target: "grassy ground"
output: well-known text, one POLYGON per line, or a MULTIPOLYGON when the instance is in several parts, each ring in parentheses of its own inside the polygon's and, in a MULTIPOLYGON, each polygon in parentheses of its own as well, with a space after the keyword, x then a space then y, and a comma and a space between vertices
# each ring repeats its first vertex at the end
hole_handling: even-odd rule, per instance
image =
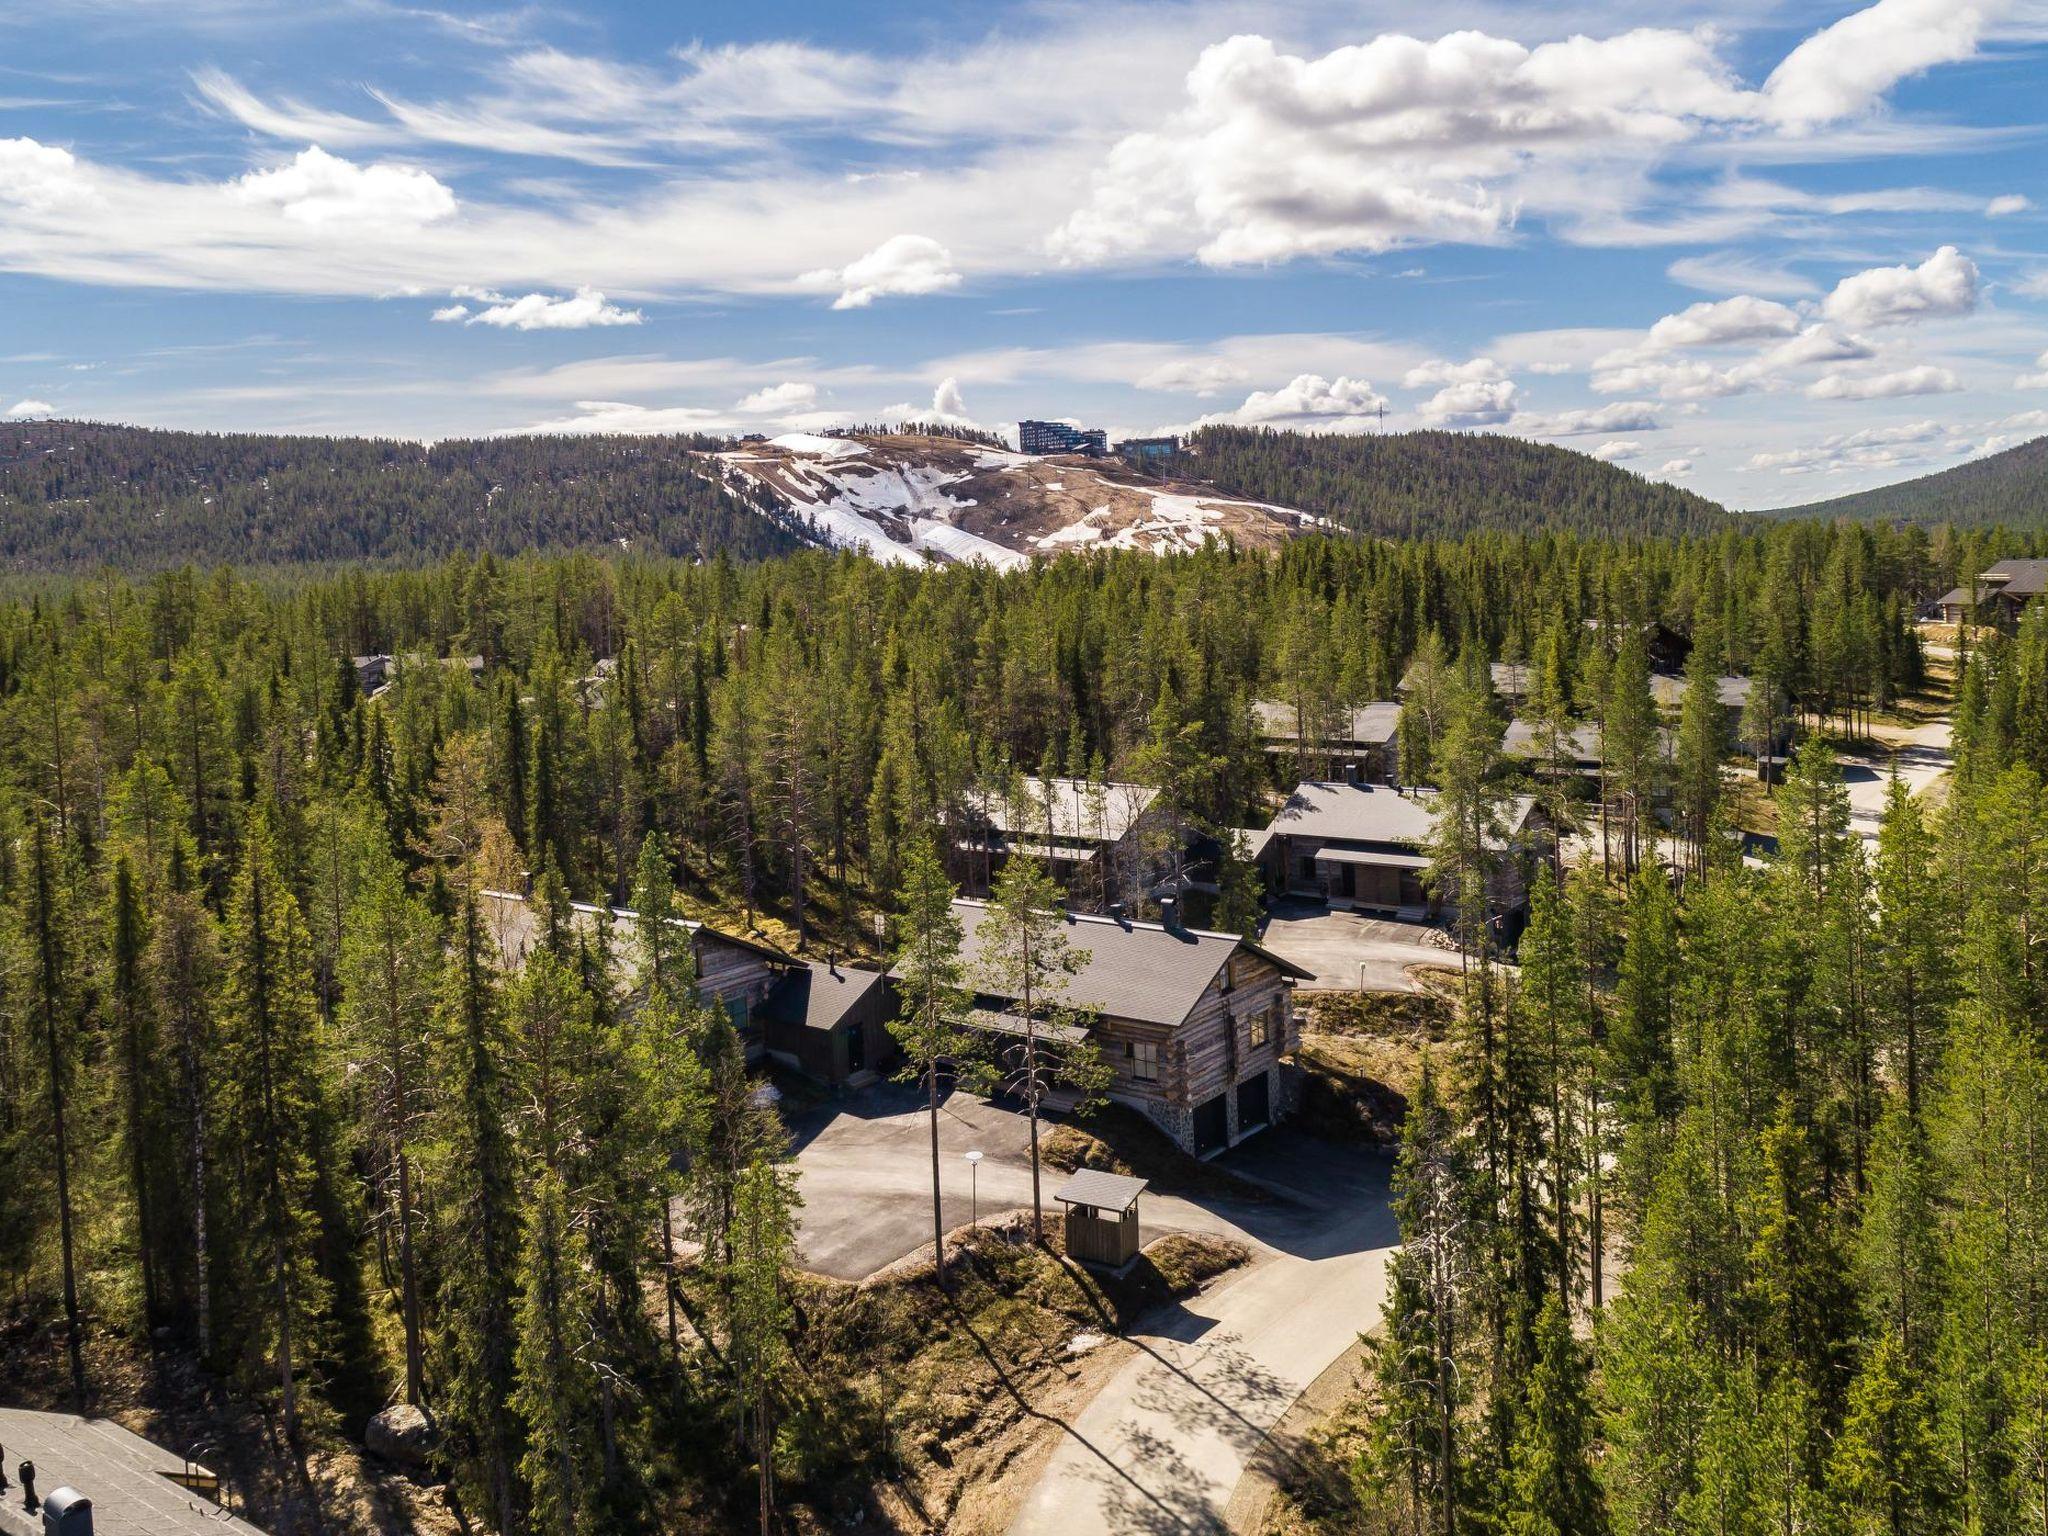
POLYGON ((1057 1125, 1041 1137, 1041 1156, 1047 1165, 1067 1173, 1086 1168, 1144 1178, 1155 1190, 1186 1195, 1220 1194, 1243 1200, 1265 1200, 1266 1192, 1213 1165, 1186 1154, 1145 1117, 1125 1106, 1106 1103, 1079 1121, 1057 1125))
POLYGON ((1440 1060, 1452 1048, 1453 1007, 1441 987, 1414 994, 1319 994, 1307 1002, 1296 1061, 1306 1075, 1297 1125, 1317 1136, 1390 1146, 1398 1140, 1409 1097, 1415 1089, 1425 1049, 1440 1060))
POLYGON ((1025 1217, 1003 1228, 983 1227, 953 1249, 950 1292, 941 1292, 928 1259, 901 1265, 862 1285, 808 1281, 799 1296, 803 1407, 781 1436, 795 1529, 820 1531, 856 1523, 889 1532, 948 1532, 950 1536, 1001 1532, 1051 1444, 1128 1350, 1116 1337, 1140 1313, 1189 1295, 1250 1256, 1242 1244, 1179 1234, 1159 1240, 1122 1276, 1103 1276, 1064 1260, 1056 1227, 1044 1249, 1026 1242, 1025 1217))

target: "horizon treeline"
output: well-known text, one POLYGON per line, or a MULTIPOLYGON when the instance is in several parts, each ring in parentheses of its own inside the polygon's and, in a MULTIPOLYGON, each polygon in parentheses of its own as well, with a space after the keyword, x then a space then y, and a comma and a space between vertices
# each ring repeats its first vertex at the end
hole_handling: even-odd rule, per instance
POLYGON ((737 496, 693 451, 726 446, 721 438, 520 435, 424 444, 385 439, 176 432, 60 421, 0 423, 0 565, 19 571, 156 570, 185 564, 259 566, 427 563, 456 553, 613 546, 655 555, 749 559, 789 552, 811 542, 782 509, 737 496))

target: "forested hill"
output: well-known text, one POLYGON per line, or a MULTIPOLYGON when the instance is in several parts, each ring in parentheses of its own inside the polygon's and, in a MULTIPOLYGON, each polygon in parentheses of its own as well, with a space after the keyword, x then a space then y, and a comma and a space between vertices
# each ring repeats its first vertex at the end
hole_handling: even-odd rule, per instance
MULTIPOLYGON (((723 552, 738 560, 771 555, 830 538, 831 530, 797 518, 783 499, 736 493, 700 453, 729 445, 711 438, 515 436, 424 445, 396 440, 203 434, 73 422, 0 423, 0 562, 17 571, 171 567, 182 564, 422 563, 458 550, 498 552, 608 546, 686 557, 723 552)), ((1386 537, 1455 536, 1477 530, 1629 535, 1710 531, 1728 515, 1713 502, 1570 451, 1505 437, 1439 432, 1344 438, 1238 428, 1205 428, 1173 463, 1174 483, 1210 484, 1225 495, 1305 512, 1350 532, 1386 537)), ((887 490, 885 475, 863 497, 887 490)))
POLYGON ((1310 435, 1259 428, 1208 427, 1194 434, 1178 468, 1233 494, 1316 513, 1351 531, 1385 537, 1456 536, 1483 529, 1611 535, 1702 533, 1720 527, 1729 516, 1722 507, 1697 494, 1640 476, 1575 451, 1500 435, 1431 431, 1358 436, 1310 435))
POLYGON ((687 451, 711 440, 633 437, 513 437, 423 445, 393 440, 200 434, 70 422, 0 423, 0 562, 16 570, 80 569, 110 564, 129 570, 230 562, 247 565, 331 562, 419 563, 459 550, 499 552, 623 544, 639 551, 685 556, 724 551, 738 559, 787 552, 806 541, 732 496, 687 451))
POLYGON ((1784 509, 1769 515, 1792 518, 1853 519, 1930 526, 2048 528, 2048 435, 1987 457, 1924 476, 1855 494, 1784 509))

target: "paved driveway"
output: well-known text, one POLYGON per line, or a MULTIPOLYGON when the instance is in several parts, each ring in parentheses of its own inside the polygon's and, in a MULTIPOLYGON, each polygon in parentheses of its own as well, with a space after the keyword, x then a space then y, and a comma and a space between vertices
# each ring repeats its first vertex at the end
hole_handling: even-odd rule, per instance
POLYGON ((1868 840, 1876 840, 1888 792, 1890 775, 1894 766, 1912 794, 1919 795, 1953 767, 1951 722, 1945 719, 1927 723, 1900 737, 1893 748, 1879 746, 1872 750, 1846 752, 1838 759, 1850 802, 1852 827, 1868 840))
MULTIPOLYGON (((860 1280, 918 1250, 929 1252, 932 1236, 930 1140, 923 1097, 913 1086, 881 1084, 809 1109, 793 1120, 800 1194, 799 1249, 805 1269, 846 1280, 860 1280)), ((943 1102, 940 1121, 940 1167, 944 1217, 948 1231, 969 1223, 976 1211, 984 1222, 1032 1204, 1027 1121, 1024 1114, 970 1094, 954 1092, 943 1102), (965 1157, 972 1148, 984 1152, 977 1174, 965 1157)), ((1169 1196, 1147 1193, 1141 1208, 1144 1239, 1172 1231, 1233 1231, 1224 1205, 1200 1206, 1169 1196)), ((1048 1166, 1042 1173, 1047 1221, 1057 1220, 1061 1211, 1051 1197, 1066 1175, 1048 1166)))
POLYGON ((1359 1335, 1377 1324, 1397 1228, 1388 1206, 1388 1163, 1363 1150, 1322 1146, 1279 1128, 1226 1155, 1241 1170, 1298 1196, 1259 1210, 1237 1231, 1259 1251, 1257 1263, 1216 1289, 1144 1320, 1129 1336, 1139 1351, 1072 1422, 1010 1529, 1010 1536, 1132 1536, 1137 1533, 1222 1536, 1225 1510, 1249 1464, 1286 1458, 1291 1451, 1272 1431, 1289 1406, 1359 1335))
POLYGON ((1456 965, 1456 954, 1426 941, 1437 930, 1427 925, 1368 917, 1309 904, 1283 904, 1274 908, 1261 935, 1261 942, 1278 954, 1315 973, 1315 980, 1299 983, 1303 990, 1410 992, 1419 990, 1408 969, 1417 965, 1456 965))

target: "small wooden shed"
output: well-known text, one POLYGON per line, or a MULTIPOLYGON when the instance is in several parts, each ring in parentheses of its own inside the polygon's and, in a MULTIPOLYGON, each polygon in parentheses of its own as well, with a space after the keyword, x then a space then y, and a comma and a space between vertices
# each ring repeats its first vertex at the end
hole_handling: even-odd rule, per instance
POLYGON ((1141 1244, 1137 1200, 1148 1185, 1145 1179, 1085 1169, 1076 1172, 1054 1193, 1054 1199, 1065 1205, 1065 1240, 1068 1255, 1074 1259, 1118 1270, 1138 1255, 1141 1244))

